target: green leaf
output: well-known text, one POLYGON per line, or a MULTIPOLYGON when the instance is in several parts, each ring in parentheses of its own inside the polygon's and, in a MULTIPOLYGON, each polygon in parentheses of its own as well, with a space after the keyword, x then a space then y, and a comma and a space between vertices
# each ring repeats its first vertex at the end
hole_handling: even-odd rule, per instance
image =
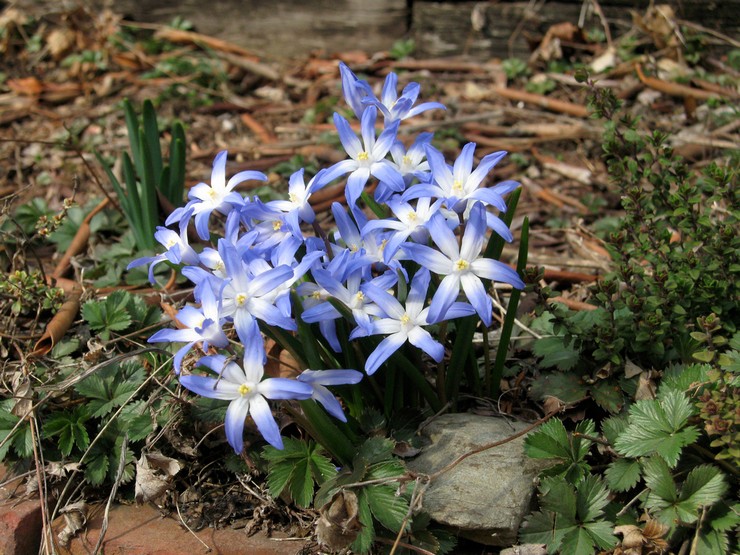
POLYGON ((306 508, 310 505, 313 498, 314 483, 308 461, 306 458, 296 462, 291 476, 290 485, 290 492, 292 498, 298 506, 306 508))
POLYGON ((557 551, 559 544, 555 542, 555 514, 549 511, 543 512, 535 512, 525 518, 524 522, 519 532, 519 539, 522 544, 546 544, 548 549, 548 553, 553 553, 557 551))
POLYGON ((594 401, 602 408, 612 414, 618 413, 621 409, 624 403, 624 396, 620 387, 613 383, 605 380, 597 382, 591 389, 591 395, 594 401))
POLYGON ((574 527, 563 536, 560 548, 560 553, 566 553, 570 555, 593 555, 594 551, 594 543, 593 539, 586 529, 579 527, 574 527))
POLYGON ((548 477, 542 481, 540 488, 542 494, 539 501, 541 508, 552 512, 557 513, 562 522, 576 523, 577 499, 576 493, 572 485, 561 479, 548 477))
POLYGON ((621 458, 613 461, 608 467, 605 472, 605 476, 609 487, 612 491, 622 492, 630 490, 638 483, 641 473, 641 469, 639 461, 634 459, 627 459, 621 458))
POLYGON ((367 490, 364 488, 357 492, 358 504, 358 519, 362 526, 357 538, 352 544, 351 549, 355 552, 363 554, 368 553, 372 545, 375 535, 375 529, 367 495, 367 490))
POLYGON ((557 336, 555 337, 545 337, 536 341, 533 348, 534 354, 542 358, 540 364, 545 367, 556 367, 563 371, 573 369, 580 359, 580 352, 573 347, 571 342, 566 343, 562 337, 557 336))
POLYGON ((267 476, 268 487, 272 497, 275 498, 279 497, 289 481, 293 472, 293 464, 286 464, 283 460, 279 463, 269 465, 267 476))
POLYGON ((700 465, 692 469, 689 473, 681 488, 681 504, 687 507, 692 507, 696 512, 700 507, 711 505, 719 501, 726 492, 728 487, 723 474, 718 468, 710 465, 700 465))
POLYGON ((564 459, 570 458, 570 446, 568 434, 561 420, 553 418, 541 426, 534 432, 525 437, 525 452, 529 457, 539 459, 547 459, 551 458, 564 459))
POLYGON ((670 390, 661 398, 654 400, 641 400, 630 407, 628 427, 619 435, 614 445, 617 452, 627 457, 637 457, 658 454, 672 467, 676 465, 683 448, 697 439, 700 432, 693 426, 685 426, 692 413, 690 400, 681 392, 670 390))
POLYGON ((588 397, 588 387, 579 376, 574 373, 552 373, 542 374, 532 383, 531 392, 534 398, 541 399, 552 396, 567 404, 576 403, 588 397))
POLYGON ((580 522, 587 522, 596 520, 603 514, 603 510, 609 501, 608 497, 609 491, 599 477, 589 474, 576 486, 576 497, 577 515, 580 522))
POLYGON ((396 495, 396 488, 385 485, 379 485, 377 486, 370 486, 366 488, 367 499, 372 513, 377 520, 385 527, 394 532, 399 531, 408 512, 408 502, 402 495, 396 495))
POLYGON ((596 545, 602 549, 608 549, 614 547, 617 543, 617 539, 613 533, 614 525, 612 522, 601 520, 600 521, 585 523, 583 527, 591 537, 596 545))
POLYGON ((371 464, 391 458, 395 443, 390 439, 379 437, 371 437, 364 442, 357 453, 356 458, 364 460, 367 464, 371 464))
POLYGON ((646 505, 650 507, 662 508, 678 500, 678 491, 671 475, 671 472, 665 460, 660 457, 652 457, 643 462, 643 470, 645 482, 650 491, 646 505))
POLYGON ((610 445, 614 445, 618 436, 628 427, 628 419, 626 415, 620 415, 618 416, 612 416, 602 421, 602 433, 610 445))
POLYGON ((93 485, 99 485, 103 483, 108 472, 109 460, 108 456, 103 452, 99 452, 92 456, 91 456, 87 462, 85 469, 85 478, 93 485))

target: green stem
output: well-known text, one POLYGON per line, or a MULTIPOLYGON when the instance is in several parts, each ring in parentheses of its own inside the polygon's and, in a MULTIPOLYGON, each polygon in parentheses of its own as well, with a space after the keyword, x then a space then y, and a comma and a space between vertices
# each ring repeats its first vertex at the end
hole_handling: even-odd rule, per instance
MULTIPOLYGON (((493 368, 491 375, 489 379, 492 386, 491 395, 498 396, 509 344, 511 337, 517 309, 521 294, 521 290, 515 289, 511 293, 507 311, 501 331, 501 335, 493 368)), ((523 222, 521 235, 519 252, 517 264, 517 272, 521 275, 526 265, 528 249, 528 241, 529 221, 526 217, 523 222)))

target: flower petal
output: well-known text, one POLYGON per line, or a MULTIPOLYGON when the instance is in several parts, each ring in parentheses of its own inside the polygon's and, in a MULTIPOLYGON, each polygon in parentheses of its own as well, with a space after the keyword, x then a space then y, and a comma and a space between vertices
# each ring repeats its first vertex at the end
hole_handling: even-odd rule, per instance
POLYGON ((466 273, 461 276, 460 282, 468 300, 473 306, 481 319, 486 326, 490 326, 492 321, 492 302, 483 285, 482 280, 472 273, 466 273))
POLYGON ((408 332, 408 337, 409 342, 426 353, 437 362, 441 361, 444 355, 444 348, 442 344, 432 338, 431 334, 427 331, 417 325, 408 332))
POLYGON ((241 454, 243 450, 243 433, 246 416, 250 411, 250 398, 243 396, 239 396, 230 403, 226 413, 225 422, 225 432, 227 440, 237 454, 241 454))
POLYGON ((372 375, 388 358, 406 342, 407 336, 403 333, 395 333, 383 339, 367 359, 366 363, 365 370, 368 375, 372 375))
POLYGON ((254 395, 251 399, 249 409, 249 413, 252 417, 258 429, 264 438, 269 444, 278 449, 283 449, 283 443, 280 434, 279 428, 273 416, 268 403, 261 395, 254 395))

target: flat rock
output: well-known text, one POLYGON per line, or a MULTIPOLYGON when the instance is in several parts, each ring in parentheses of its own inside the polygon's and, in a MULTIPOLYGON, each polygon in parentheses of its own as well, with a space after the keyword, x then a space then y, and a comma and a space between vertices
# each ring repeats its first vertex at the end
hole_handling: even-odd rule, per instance
MULTIPOLYGON (((528 459, 524 452, 524 436, 469 457, 434 480, 424 494, 421 507, 436 521, 452 528, 463 537, 488 545, 509 546, 515 542, 521 521, 529 512, 537 474, 543 468, 542 462, 528 459)), ((429 443, 414 460, 408 463, 409 468, 417 473, 432 474, 441 469, 460 456, 484 445, 503 440, 526 428, 527 424, 496 417, 487 417, 470 414, 449 414, 435 419, 423 429, 422 435, 429 443)))

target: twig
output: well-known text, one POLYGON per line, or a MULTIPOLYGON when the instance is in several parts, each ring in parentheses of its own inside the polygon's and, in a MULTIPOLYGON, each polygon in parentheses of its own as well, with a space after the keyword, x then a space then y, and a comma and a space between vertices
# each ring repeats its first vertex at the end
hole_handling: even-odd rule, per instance
POLYGON ((524 102, 536 105, 548 110, 562 113, 577 117, 585 118, 589 117, 589 111, 587 107, 581 105, 554 99, 545 96, 505 87, 493 87, 494 92, 503 97, 511 100, 524 102))
POLYGON ((417 477, 414 483, 414 487, 407 512, 402 522, 395 540, 390 551, 389 555, 394 555, 401 542, 401 538, 406 527, 406 525, 415 510, 419 500, 423 494, 428 484, 428 482, 423 485, 422 488, 419 488, 420 481, 420 477, 417 477))
POLYGON ((727 35, 713 29, 708 28, 692 21, 677 19, 676 23, 699 31, 713 36, 727 42, 729 44, 735 48, 740 48, 740 42, 727 35))
POLYGON ((535 422, 523 429, 504 439, 487 444, 477 448, 462 455, 438 471, 428 476, 429 481, 432 481, 453 468, 469 457, 490 449, 507 443, 525 435, 546 422, 555 415, 559 411, 555 410, 550 412, 535 422))
POLYGON ((98 554, 101 547, 108 527, 109 519, 109 514, 111 506, 117 492, 119 486, 122 481, 126 462, 126 453, 128 445, 128 434, 124 433, 121 445, 121 453, 120 453, 116 475, 112 488, 107 501, 100 530, 100 533, 94 549, 93 553, 98 554))
POLYGON ((609 25, 604 13, 598 1, 599 0, 591 0, 591 3, 601 22, 602 26, 604 30, 605 36, 609 50, 613 48, 613 43, 609 25))
POLYGON ((671 82, 666 81, 653 77, 645 76, 640 65, 638 63, 635 67, 638 77, 643 84, 652 89, 676 97, 692 97, 701 100, 707 100, 711 98, 718 98, 719 94, 671 82))
POLYGON ((181 523, 206 549, 206 552, 211 552, 212 548, 201 539, 191 528, 184 520, 181 513, 179 506, 179 500, 176 500, 175 504, 177 513, 181 523))

